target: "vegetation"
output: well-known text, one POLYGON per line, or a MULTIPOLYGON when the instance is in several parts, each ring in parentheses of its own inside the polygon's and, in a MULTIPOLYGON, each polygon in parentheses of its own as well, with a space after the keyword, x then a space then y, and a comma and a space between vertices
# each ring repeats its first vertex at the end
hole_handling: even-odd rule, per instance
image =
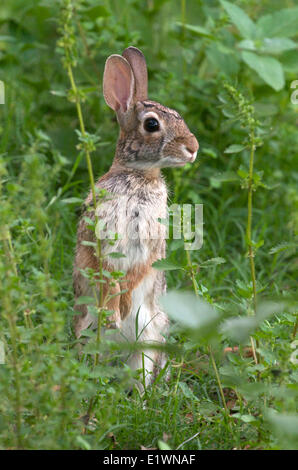
MULTIPOLYGON (((0 106, 0 360, 4 349, 5 357, 0 366, 0 448, 5 449, 138 449, 143 448, 178 449, 298 449, 297 386, 297 306, 295 296, 297 266, 295 235, 297 231, 297 107, 293 82, 298 78, 297 35, 298 8, 293 1, 144 0, 13 0, 0 5, 0 78, 5 84, 5 104, 0 106), (170 203, 204 205, 204 242, 201 250, 185 251, 183 240, 168 240, 167 259, 158 265, 167 271, 169 294, 163 302, 173 321, 168 347, 171 378, 166 383, 163 370, 152 387, 141 397, 137 391, 127 394, 134 375, 121 361, 119 346, 86 331, 90 339, 79 358, 71 325, 73 313, 72 270, 77 223, 81 204, 94 178, 109 170, 119 129, 102 96, 102 77, 105 58, 133 44, 143 50, 149 66, 149 97, 179 111, 201 143, 196 163, 164 172, 170 189, 170 203)), ((96 314, 102 315, 99 304, 90 304, 96 314)))

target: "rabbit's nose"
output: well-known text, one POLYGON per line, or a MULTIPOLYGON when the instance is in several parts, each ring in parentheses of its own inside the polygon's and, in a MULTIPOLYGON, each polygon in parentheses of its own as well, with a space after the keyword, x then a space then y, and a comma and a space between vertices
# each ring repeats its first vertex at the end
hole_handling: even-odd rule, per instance
POLYGON ((199 148, 199 144, 196 138, 192 133, 191 135, 187 141, 186 145, 186 149, 191 153, 193 154, 197 152, 199 148))

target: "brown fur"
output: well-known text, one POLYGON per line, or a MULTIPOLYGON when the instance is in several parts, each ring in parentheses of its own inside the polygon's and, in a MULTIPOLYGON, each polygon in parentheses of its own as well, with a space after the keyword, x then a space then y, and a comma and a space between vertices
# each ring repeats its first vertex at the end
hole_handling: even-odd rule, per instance
MULTIPOLYGON (((165 257, 165 227, 157 219, 166 217, 167 189, 159 168, 180 166, 195 160, 199 144, 180 115, 175 111, 148 99, 147 94, 147 69, 145 59, 141 51, 131 46, 123 52, 123 56, 114 54, 108 58, 105 67, 103 89, 106 102, 116 113, 120 128, 120 132, 114 160, 110 170, 97 181, 96 186, 107 191, 109 196, 99 202, 97 208, 97 217, 106 224, 100 235, 103 258, 103 269, 110 272, 117 270, 125 271, 125 278, 116 282, 104 277, 105 283, 95 285, 98 294, 101 284, 105 308, 115 311, 108 319, 108 327, 117 326, 130 341, 134 340, 134 323, 137 318, 141 332, 141 340, 145 342, 164 342, 164 335, 167 331, 168 321, 166 314, 160 310, 158 297, 165 292, 166 286, 164 274, 152 267, 152 263, 165 257), (104 231, 121 232, 122 238, 115 240, 113 249, 102 236, 104 231), (147 128, 148 119, 155 119, 158 123, 158 129, 151 133, 147 128), (112 250, 124 253, 124 258, 116 259, 108 255, 112 250), (112 296, 108 301, 107 295, 112 296)), ((98 260, 93 247, 82 245, 83 240, 95 242, 95 233, 88 229, 84 216, 95 220, 95 213, 87 209, 94 204, 91 191, 85 201, 85 210, 79 224, 73 277, 75 296, 90 295, 90 284, 80 271, 91 267, 98 277, 99 270, 98 260)), ((77 314, 74 319, 75 336, 80 337, 82 330, 90 326, 96 327, 96 321, 88 312, 87 305, 76 305, 77 314)), ((158 352, 146 351, 146 381, 151 382, 157 369, 165 364, 165 355, 158 352)), ((135 354, 128 363, 136 370, 142 366, 140 352, 135 354)))

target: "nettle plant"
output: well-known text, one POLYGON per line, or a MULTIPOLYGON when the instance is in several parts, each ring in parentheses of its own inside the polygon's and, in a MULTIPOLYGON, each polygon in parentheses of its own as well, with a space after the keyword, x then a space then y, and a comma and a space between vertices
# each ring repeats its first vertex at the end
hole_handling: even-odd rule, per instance
MULTIPOLYGON (((281 90, 285 84, 285 80, 283 66, 277 57, 286 52, 295 51, 298 44, 289 37, 297 35, 298 8, 289 8, 259 17, 257 21, 253 22, 251 18, 239 7, 225 0, 221 0, 220 2, 232 22, 237 28, 243 39, 235 45, 240 52, 241 60, 257 73, 270 87, 277 91, 281 90)), ((286 59, 293 57, 291 54, 286 56, 286 59)))
MULTIPOLYGON (((180 22, 176 23, 180 31, 187 31, 191 36, 201 38, 203 42, 203 47, 206 51, 206 59, 225 76, 232 76, 238 73, 241 63, 246 65, 256 73, 255 80, 259 84, 258 76, 276 92, 285 87, 285 72, 293 72, 297 71, 296 61, 297 42, 290 38, 297 35, 298 7, 288 8, 261 16, 255 21, 241 8, 233 3, 224 0, 220 0, 220 4, 226 15, 218 13, 213 15, 215 10, 208 6, 204 7, 207 19, 204 26, 199 26, 180 22), (236 28, 232 30, 226 29, 230 21, 236 28)), ((186 60, 193 58, 193 51, 185 55, 186 60)))

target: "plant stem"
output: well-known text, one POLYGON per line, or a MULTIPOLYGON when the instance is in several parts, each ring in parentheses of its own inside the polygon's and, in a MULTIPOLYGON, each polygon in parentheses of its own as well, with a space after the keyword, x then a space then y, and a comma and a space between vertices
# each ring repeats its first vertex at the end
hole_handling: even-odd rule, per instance
POLYGON ((211 345, 208 346, 208 347, 210 354, 212 364, 216 377, 218 384, 221 397, 226 413, 229 414, 229 411, 227 407, 225 399, 221 382, 220 378, 216 364, 214 357, 213 351, 211 345))
MULTIPOLYGON (((67 65, 67 70, 73 92, 75 96, 77 112, 81 131, 83 138, 86 134, 80 99, 74 77, 72 67, 69 62, 67 65)), ((95 217, 95 226, 98 222, 98 217, 96 212, 97 206, 97 202, 94 177, 91 160, 90 151, 85 147, 85 154, 87 163, 88 171, 90 181, 95 217)), ((101 329, 100 327, 101 323, 102 310, 103 302, 103 290, 102 283, 99 283, 99 290, 100 294, 98 314, 97 343, 97 350, 99 349, 101 329)), ((97 237, 97 252, 99 267, 99 273, 100 281, 103 277, 103 268, 101 248, 101 242, 99 237, 97 237)), ((95 356, 95 365, 98 365, 99 355, 98 351, 95 356)))
MULTIPOLYGON (((227 413, 229 412, 226 403, 220 378, 219 374, 214 357, 213 351, 211 345, 208 346, 208 347, 211 359, 211 361, 214 371, 218 385, 220 392, 220 393, 225 410, 227 413)), ((195 273, 191 262, 191 258, 189 252, 189 250, 186 250, 186 254, 188 266, 190 270, 191 276, 192 281, 195 293, 196 296, 199 297, 199 294, 195 277, 195 273)))
MULTIPOLYGON (((247 226, 246 235, 248 247, 248 254, 250 261, 250 266, 252 283, 253 291, 253 302, 254 314, 256 315, 257 302, 256 279, 255 272, 254 253, 252 245, 252 206, 253 184, 253 172, 254 164, 255 142, 255 138, 254 129, 251 129, 250 136, 251 149, 250 150, 249 172, 248 189, 248 207, 247 226)), ((250 339, 254 360, 257 365, 258 359, 255 346, 254 341, 251 336, 250 339)))

